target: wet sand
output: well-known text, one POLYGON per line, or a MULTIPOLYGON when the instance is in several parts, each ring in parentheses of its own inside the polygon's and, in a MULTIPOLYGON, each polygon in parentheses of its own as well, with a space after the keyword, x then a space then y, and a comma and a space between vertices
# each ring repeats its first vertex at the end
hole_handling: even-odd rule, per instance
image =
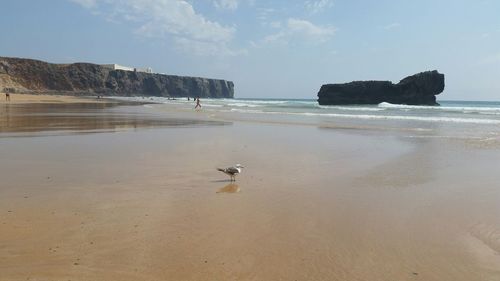
POLYGON ((149 111, 138 103, 134 103, 102 99, 96 100, 89 99, 84 102, 72 97, 68 97, 64 101, 55 103, 30 101, 15 103, 6 103, 0 106, 0 138, 7 137, 42 135, 53 135, 76 134, 106 132, 114 132, 133 129, 179 126, 216 125, 227 125, 231 122, 207 120, 172 116, 166 116, 149 111))
MULTIPOLYGON (((111 107, 103 109, 72 109, 70 117, 59 118, 79 125, 67 130, 52 130, 54 115, 37 125, 35 130, 21 132, 10 130, 0 132, 0 280, 500 280, 500 195, 498 170, 499 146, 479 146, 438 138, 413 138, 405 132, 325 129, 313 126, 217 121, 193 112, 192 119, 173 113, 162 115, 144 113, 140 107, 111 107), (108 127, 90 126, 89 115, 97 116, 95 120, 111 117, 162 120, 149 126, 108 127), (242 162, 246 168, 234 184, 214 168, 242 162), (169 120, 190 120, 186 123, 166 122, 169 120)), ((31 109, 17 115, 18 120, 28 117, 31 109)))

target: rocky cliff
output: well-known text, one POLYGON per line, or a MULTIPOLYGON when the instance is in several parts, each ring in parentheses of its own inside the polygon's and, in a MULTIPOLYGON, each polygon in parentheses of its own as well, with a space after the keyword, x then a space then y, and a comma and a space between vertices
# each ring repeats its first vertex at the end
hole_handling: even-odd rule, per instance
POLYGON ((188 97, 233 98, 234 94, 234 87, 233 82, 223 80, 158 74, 130 71, 112 70, 96 64, 85 63, 63 64, 52 64, 41 61, 28 59, 0 57, 0 91, 11 92, 62 93, 78 95, 142 96, 188 97))
POLYGON ((382 102, 386 102, 396 104, 421 105, 439 105, 436 101, 436 95, 440 94, 444 89, 444 75, 435 70, 433 71, 422 72, 405 78, 397 84, 387 81, 357 81, 341 84, 327 84, 322 86, 318 94, 318 101, 320 105, 335 105, 358 104, 378 104, 382 102))

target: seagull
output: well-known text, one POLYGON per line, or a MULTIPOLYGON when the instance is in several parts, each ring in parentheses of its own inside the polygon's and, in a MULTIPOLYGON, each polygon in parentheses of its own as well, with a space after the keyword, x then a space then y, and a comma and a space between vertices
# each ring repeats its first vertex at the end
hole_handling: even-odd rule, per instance
POLYGON ((223 169, 221 168, 217 168, 217 170, 222 172, 230 176, 230 178, 231 182, 236 180, 235 178, 237 174, 241 173, 242 170, 240 169, 244 168, 241 164, 237 164, 234 166, 223 169))

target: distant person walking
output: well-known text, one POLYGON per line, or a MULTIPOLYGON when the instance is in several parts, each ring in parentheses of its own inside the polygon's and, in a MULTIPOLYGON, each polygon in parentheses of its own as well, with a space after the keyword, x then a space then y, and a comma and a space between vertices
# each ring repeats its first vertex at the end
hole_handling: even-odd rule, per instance
POLYGON ((6 101, 10 101, 11 100, 10 97, 10 93, 5 93, 6 101))
POLYGON ((195 109, 200 108, 201 110, 201 106, 199 97, 197 98, 196 99, 196 104, 195 109))

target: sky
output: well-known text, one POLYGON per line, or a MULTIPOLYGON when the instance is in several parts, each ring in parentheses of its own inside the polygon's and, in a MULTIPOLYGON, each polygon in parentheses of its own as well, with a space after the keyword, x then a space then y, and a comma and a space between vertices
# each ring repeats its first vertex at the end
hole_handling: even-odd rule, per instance
POLYGON ((33 58, 58 63, 82 62, 113 63, 135 67, 151 67, 158 73, 193 76, 231 80, 235 83, 235 98, 315 98, 322 84, 347 82, 357 80, 389 80, 396 83, 405 77, 423 71, 435 69, 446 75, 446 90, 437 98, 441 100, 500 100, 500 1, 496 0, 295 0, 75 0, 2 0, 0 22, 0 56, 33 58))

